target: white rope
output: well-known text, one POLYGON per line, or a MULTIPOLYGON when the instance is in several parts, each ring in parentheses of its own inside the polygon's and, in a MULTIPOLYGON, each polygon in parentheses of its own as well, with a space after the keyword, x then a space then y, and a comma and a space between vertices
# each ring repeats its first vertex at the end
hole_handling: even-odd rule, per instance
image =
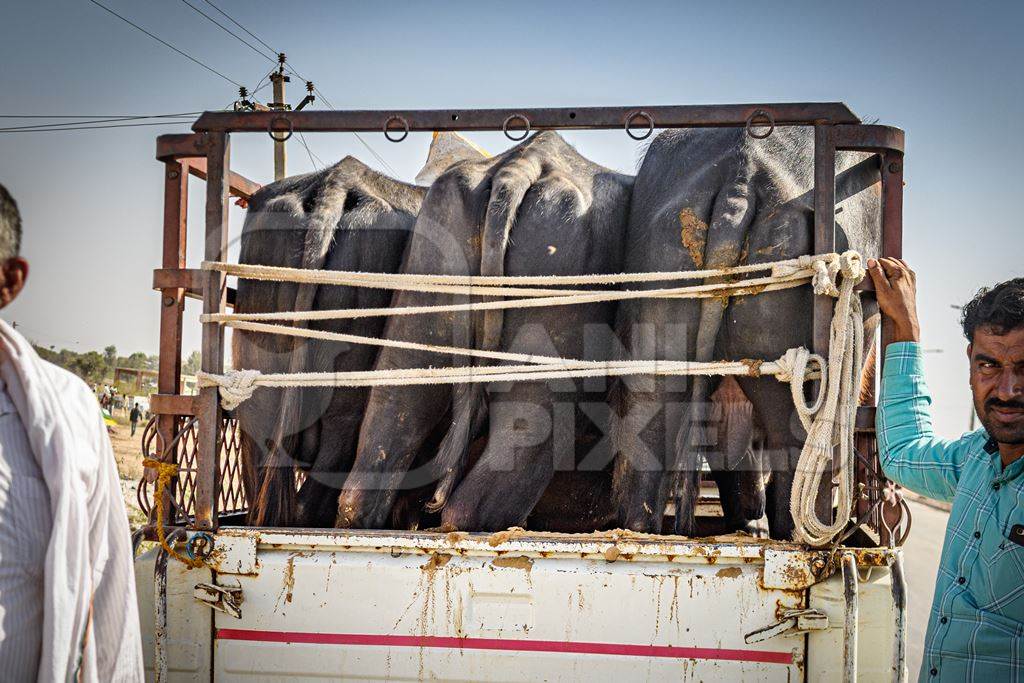
POLYGON ((860 302, 853 288, 866 275, 860 255, 853 251, 724 269, 670 273, 535 277, 531 276, 492 277, 357 273, 209 263, 202 267, 249 279, 340 285, 491 296, 524 296, 536 298, 449 305, 377 309, 206 315, 201 319, 245 331, 387 347, 501 361, 507 365, 399 369, 347 372, 261 374, 255 370, 230 370, 221 375, 198 373, 200 387, 218 387, 225 408, 231 410, 250 397, 257 387, 350 387, 526 381, 626 375, 715 375, 772 376, 789 383, 796 411, 808 434, 795 473, 791 496, 795 540, 815 546, 826 545, 846 526, 854 498, 853 429, 856 413, 857 378, 863 347, 863 320, 860 302), (830 352, 827 360, 802 348, 790 349, 777 361, 592 361, 418 343, 266 323, 258 321, 313 320, 547 306, 642 298, 694 298, 742 295, 798 286, 810 280, 816 294, 838 297, 830 331, 830 352), (723 283, 635 291, 599 291, 524 289, 506 284, 608 284, 731 276, 770 269, 770 276, 723 283), (834 444, 840 446, 837 471, 839 513, 831 524, 820 520, 814 510, 822 478, 832 469, 834 444), (810 406, 804 398, 804 382, 820 377, 821 388, 810 406))
POLYGON ((842 278, 836 292, 838 296, 830 331, 830 350, 821 390, 813 405, 807 407, 802 394, 803 378, 808 362, 805 351, 795 351, 791 384, 793 400, 799 416, 808 432, 797 466, 791 492, 791 514, 795 522, 794 539, 813 546, 827 545, 847 525, 854 498, 854 428, 857 405, 857 374, 861 368, 863 347, 863 316, 859 299, 852 289, 866 275, 859 253, 845 252, 838 263, 842 278), (834 521, 828 524, 819 519, 815 510, 820 485, 827 472, 831 473, 834 460, 834 446, 838 442, 839 454, 835 476, 838 484, 837 513, 834 521))
POLYGON ((272 324, 242 321, 227 321, 224 326, 244 331, 317 339, 328 341, 368 345, 459 356, 485 358, 493 360, 532 364, 576 362, 581 366, 588 365, 600 366, 604 361, 569 360, 558 357, 483 350, 389 339, 272 324))
POLYGON ((483 276, 477 275, 386 273, 351 271, 319 270, 248 264, 237 264, 215 261, 203 261, 202 270, 212 270, 245 279, 294 282, 312 284, 339 285, 403 289, 407 286, 458 285, 473 287, 475 293, 482 287, 545 285, 578 285, 595 284, 602 285, 675 280, 696 280, 766 271, 776 278, 801 272, 812 275, 818 261, 827 264, 838 260, 838 254, 806 255, 792 259, 706 270, 608 274, 520 276, 483 276))
MULTIPOLYGON (((777 281, 767 277, 729 283, 651 290, 610 290, 591 292, 578 292, 572 289, 568 295, 454 304, 422 306, 319 310, 296 312, 292 311, 240 314, 236 313, 204 314, 200 316, 200 322, 259 321, 281 321, 350 319, 385 316, 396 316, 467 311, 476 312, 486 310, 545 307, 637 299, 672 298, 717 298, 793 288, 807 283, 810 278, 803 274, 796 274, 777 281)), ((484 292, 494 296, 504 296, 504 292, 484 292)))
MULTIPOLYGON (((737 281, 650 290, 586 290, 452 284, 430 284, 391 282, 383 279, 375 280, 355 280, 341 284, 358 287, 470 296, 501 297, 510 296, 548 298, 558 303, 544 303, 548 306, 597 301, 607 301, 634 298, 702 298, 728 296, 732 293, 740 294, 751 293, 755 290, 762 291, 767 288, 779 289, 788 283, 789 288, 808 282, 814 275, 813 269, 803 269, 778 277, 769 276, 737 281)), ((311 283, 335 285, 339 282, 317 283, 315 278, 311 278, 311 283)), ((303 283, 308 284, 304 279, 290 280, 303 283)), ((311 273, 321 273, 329 271, 304 271, 311 273)), ((258 277, 248 277, 243 279, 266 279, 258 277)), ((452 310, 449 306, 440 310, 452 310)), ((501 308, 517 307, 506 305, 501 308)))
MULTIPOLYGON (((231 406, 225 398, 222 402, 229 411, 239 404, 235 397, 247 392, 250 397, 257 387, 352 387, 528 381, 608 376, 647 375, 732 375, 756 377, 773 375, 782 379, 783 373, 788 373, 781 359, 773 362, 761 362, 749 360, 728 362, 652 361, 618 361, 600 362, 598 366, 583 365, 586 361, 564 363, 492 366, 463 366, 343 372, 324 372, 253 375, 251 371, 229 370, 222 375, 199 372, 197 376, 200 387, 218 386, 232 391, 231 406)), ((819 373, 809 373, 804 379, 817 379, 819 373)))

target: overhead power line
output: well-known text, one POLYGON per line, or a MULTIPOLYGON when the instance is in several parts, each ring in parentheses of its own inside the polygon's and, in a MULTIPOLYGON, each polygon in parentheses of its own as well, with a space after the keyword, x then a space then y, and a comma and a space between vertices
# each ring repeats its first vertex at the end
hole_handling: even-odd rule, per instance
POLYGON ((259 43, 271 51, 275 56, 279 53, 271 47, 264 41, 243 26, 233 18, 209 0, 204 0, 204 2, 214 8, 218 12, 259 43))
MULTIPOLYGON (((393 176, 397 178, 399 173, 383 158, 374 149, 361 135, 352 130, 352 135, 367 148, 377 161, 393 176)), ((334 104, 314 85, 313 90, 319 98, 323 99, 325 104, 334 110, 334 104)), ((292 72, 296 77, 301 78, 294 70, 292 72)))
POLYGON ((199 14, 214 24, 262 57, 273 62, 277 61, 276 52, 273 56, 269 56, 259 49, 204 12, 193 4, 187 0, 180 0, 185 4, 199 14))
POLYGON ((300 142, 304 148, 315 171, 319 171, 319 166, 326 166, 317 154, 316 156, 311 150, 301 130, 298 134, 300 142), (319 161, 320 165, 318 166, 316 161, 314 161, 314 156, 319 161))
MULTIPOLYGON (((241 88, 245 87, 206 65, 101 4, 95 0, 90 1, 179 53, 228 81, 241 88)), ((202 0, 208 5, 276 56, 281 54, 210 0, 202 0)), ((271 59, 260 50, 221 24, 187 0, 182 0, 185 4, 235 38, 264 58, 271 59)), ((353 132, 355 137, 384 168, 394 176, 398 176, 397 172, 359 133, 353 132)), ((266 74, 249 93, 253 97, 264 87, 270 84, 268 80, 265 84, 266 74)), ((314 91, 329 108, 334 109, 334 105, 330 101, 319 89, 314 87, 314 91)), ((290 64, 284 66, 291 74, 304 81, 309 81, 290 64)), ((311 163, 313 155, 306 141, 302 138, 302 143, 310 157, 311 163)), ((277 61, 276 57, 270 61, 277 61)))
POLYGON ((0 134, 26 133, 43 132, 55 132, 108 129, 117 128, 152 126, 183 125, 190 123, 190 120, 175 121, 168 120, 157 122, 112 124, 92 126, 69 126, 61 128, 40 128, 18 129, 0 129, 0 134))
POLYGON ((112 118, 83 119, 53 123, 38 123, 29 125, 0 127, 0 131, 5 132, 27 129, 41 129, 54 128, 78 125, 106 123, 112 122, 133 121, 143 119, 184 119, 191 120, 192 116, 202 112, 191 112, 191 113, 157 115, 110 117, 112 118))
POLYGON ((212 73, 229 82, 238 87, 244 87, 242 84, 230 78, 199 60, 162 39, 106 6, 95 0, 88 1, 113 15, 138 30, 169 48, 212 73))
POLYGON ((103 119, 112 118, 116 119, 143 118, 158 118, 178 116, 189 116, 201 114, 201 110, 196 112, 185 112, 178 114, 146 115, 126 114, 106 114, 102 115, 72 114, 48 115, 36 114, 0 114, 0 119, 103 119))
MULTIPOLYGON (((240 29, 276 55, 280 53, 221 9, 210 0, 203 0, 240 29)), ((398 176, 397 171, 357 132, 352 133, 377 161, 394 176, 398 176)), ((314 93, 331 109, 335 108, 333 104, 318 88, 314 87, 314 93)), ((309 80, 300 74, 290 63, 286 63, 285 68, 298 79, 305 81, 309 80)), ((261 88, 260 83, 251 91, 253 95, 261 88)), ((308 153, 308 145, 303 141, 308 153)), ((181 0, 185 3, 192 5, 186 0, 181 0)))

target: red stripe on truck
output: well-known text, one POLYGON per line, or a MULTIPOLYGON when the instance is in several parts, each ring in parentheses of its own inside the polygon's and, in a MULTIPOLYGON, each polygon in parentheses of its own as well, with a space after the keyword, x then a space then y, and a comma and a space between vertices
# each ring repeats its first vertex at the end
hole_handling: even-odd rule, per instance
POLYGON ((509 639, 376 634, 355 634, 267 631, 243 629, 218 629, 216 637, 221 640, 287 643, 403 647, 422 647, 456 649, 569 653, 648 657, 756 662, 789 665, 793 663, 793 652, 651 645, 509 639))

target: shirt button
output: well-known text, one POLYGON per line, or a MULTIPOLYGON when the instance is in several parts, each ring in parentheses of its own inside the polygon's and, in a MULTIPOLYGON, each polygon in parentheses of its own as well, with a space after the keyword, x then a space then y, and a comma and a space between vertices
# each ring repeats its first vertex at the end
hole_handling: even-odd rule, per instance
POLYGON ((932 677, 937 676, 938 671, 936 668, 932 668, 929 672, 932 677))
POLYGON ((981 537, 981 532, 979 531, 975 531, 973 535, 977 539, 981 537))
POLYGON ((1000 484, 999 482, 995 482, 994 484, 993 482, 992 488, 995 490, 999 490, 1000 486, 1000 484))
POLYGON ((945 624, 948 622, 948 618, 946 616, 942 616, 940 620, 940 623, 945 624))
POLYGON ((966 581, 965 577, 962 576, 957 579, 957 583, 963 585, 966 581))

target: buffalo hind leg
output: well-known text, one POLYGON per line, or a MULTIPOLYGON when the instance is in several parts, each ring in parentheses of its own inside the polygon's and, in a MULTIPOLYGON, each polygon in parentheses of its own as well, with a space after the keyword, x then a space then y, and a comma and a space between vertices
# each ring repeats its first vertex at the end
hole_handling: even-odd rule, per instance
POLYGON ((791 489, 795 471, 805 434, 796 417, 789 386, 769 378, 744 378, 739 380, 744 392, 752 404, 755 419, 764 431, 764 447, 761 466, 772 474, 765 490, 766 511, 770 538, 778 540, 791 540, 794 525, 790 510, 791 489))
POLYGON ((569 429, 574 436, 574 420, 570 419, 566 425, 554 425, 552 396, 549 388, 544 384, 521 383, 506 395, 493 397, 489 410, 490 418, 488 443, 481 457, 454 491, 442 513, 443 523, 459 529, 488 531, 523 525, 552 479, 555 469, 553 454, 554 432, 559 429, 569 429))

